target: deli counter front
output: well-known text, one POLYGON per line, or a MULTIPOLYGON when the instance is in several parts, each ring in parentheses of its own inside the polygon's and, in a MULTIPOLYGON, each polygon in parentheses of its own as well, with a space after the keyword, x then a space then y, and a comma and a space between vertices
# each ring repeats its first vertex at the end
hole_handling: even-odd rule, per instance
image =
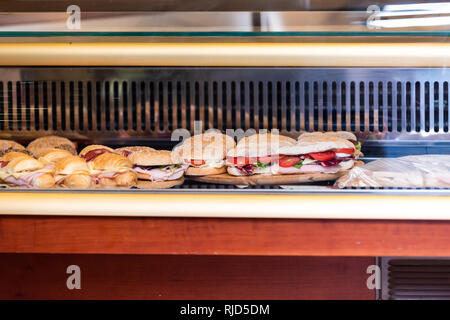
POLYGON ((281 1, 271 4, 257 0, 244 3, 219 0, 213 7, 205 1, 184 2, 130 1, 29 2, 11 1, 0 4, 0 279, 0 299, 444 299, 450 297, 450 287, 441 274, 450 275, 450 148, 449 119, 450 3, 423 3, 347 1, 281 1), (77 265, 86 274, 82 290, 66 290, 66 266, 77 265), (372 270, 379 270, 377 286, 368 285, 372 270))

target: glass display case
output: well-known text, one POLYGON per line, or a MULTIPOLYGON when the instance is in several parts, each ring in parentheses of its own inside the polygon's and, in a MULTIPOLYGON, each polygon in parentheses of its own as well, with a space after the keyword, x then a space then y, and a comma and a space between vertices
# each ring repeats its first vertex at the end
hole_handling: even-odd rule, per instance
MULTIPOLYGON (((449 81, 450 43, 450 2, 318 0, 180 1, 147 0, 49 1, 13 0, 0 3, 0 252, 181 255, 364 256, 363 265, 383 255, 383 271, 404 263, 388 256, 448 256, 450 185, 449 81), (179 183, 138 186, 139 181, 162 182, 148 171, 167 169, 167 163, 141 165, 130 157, 130 147, 140 146, 173 152, 186 137, 214 129, 238 142, 266 132, 291 142, 258 156, 226 154, 219 160, 223 173, 177 177, 179 183), (69 152, 86 166, 69 174, 58 170, 58 164, 35 152, 32 141, 49 136, 65 137, 68 143, 49 143, 55 152, 69 152), (116 169, 101 173, 87 162, 106 153, 120 156, 124 165, 111 165, 116 169), (71 175, 82 175, 89 187, 81 188, 59 183, 71 175), (104 182, 126 173, 135 176, 133 184, 122 186, 104 182), (11 152, 35 165, 34 169, 16 169, 11 152), (35 179, 44 174, 55 181, 48 187, 38 187, 35 179), (244 158, 244 165, 238 166, 239 158, 244 158), (85 147, 95 152, 88 156, 85 147)), ((188 162, 170 163, 170 170, 208 167, 207 163, 188 162)), ((391 298, 385 280, 383 298, 391 298)))
MULTIPOLYGON (((79 150, 91 144, 108 145, 114 148, 137 144, 171 150, 179 141, 172 136, 179 129, 191 134, 210 129, 242 131, 276 130, 281 134, 295 139, 304 132, 348 131, 353 133, 363 146, 361 161, 367 163, 380 159, 416 155, 446 155, 449 149, 448 75, 446 66, 449 56, 449 4, 445 2, 428 3, 336 1, 331 4, 324 1, 282 1, 269 4, 263 1, 210 3, 200 0, 188 5, 180 2, 144 1, 80 2, 76 6, 64 1, 44 1, 38 5, 31 1, 11 1, 0 5, 0 111, 0 137, 24 144, 42 136, 55 135, 67 137, 78 145, 79 150)), ((425 183, 424 172, 416 167, 417 183, 358 183, 375 189, 361 188, 349 181, 340 190, 333 181, 298 185, 252 182, 244 189, 229 184, 189 182, 170 190, 113 190, 125 197, 131 192, 180 194, 229 193, 246 202, 244 195, 264 193, 306 196, 310 194, 446 195, 447 178, 425 183)), ((204 214, 210 209, 199 202, 189 214, 204 214)), ((388 180, 403 179, 409 173, 400 171, 389 173, 388 180)), ((387 168, 382 167, 363 173, 371 175, 387 168)), ((371 217, 379 217, 380 210, 375 211, 371 217)), ((71 194, 73 190, 54 190, 71 194)), ((288 216, 297 215, 294 207, 288 216)), ((11 190, 5 188, 5 198, 11 190)), ((78 191, 87 194, 98 191, 78 191)))

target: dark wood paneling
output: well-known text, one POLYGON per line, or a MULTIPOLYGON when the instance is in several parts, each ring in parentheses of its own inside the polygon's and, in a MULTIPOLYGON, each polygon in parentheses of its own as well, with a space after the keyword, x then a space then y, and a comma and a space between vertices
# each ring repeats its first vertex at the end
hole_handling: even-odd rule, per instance
POLYGON ((0 216, 0 252, 57 253, 139 254, 192 254, 215 255, 296 255, 319 256, 450 256, 450 221, 406 221, 332 220, 270 219, 154 218, 73 217, 19 216, 0 216))
POLYGON ((375 258, 315 257, 273 257, 213 256, 93 255, 10 254, 0 254, 0 299, 375 299, 375 292, 366 288, 367 266, 375 263, 375 258), (78 265, 81 269, 81 290, 67 290, 66 285, 66 267, 73 264, 78 265))

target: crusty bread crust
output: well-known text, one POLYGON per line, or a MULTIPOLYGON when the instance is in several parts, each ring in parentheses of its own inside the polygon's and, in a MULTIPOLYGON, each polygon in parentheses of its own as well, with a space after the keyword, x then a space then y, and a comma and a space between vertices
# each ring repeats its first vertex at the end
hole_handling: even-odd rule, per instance
POLYGON ((189 162, 191 160, 209 160, 216 161, 224 159, 228 150, 233 149, 236 145, 236 144, 233 138, 219 132, 206 132, 208 133, 198 134, 187 139, 173 150, 174 156, 178 159, 182 159, 189 162))
POLYGON ((289 137, 281 135, 276 135, 268 133, 266 134, 257 134, 250 136, 244 138, 239 141, 235 148, 232 149, 227 152, 227 157, 246 157, 248 156, 253 157, 266 156, 279 153, 279 148, 295 145, 297 141, 289 137))
POLYGON ((1 157, 0 160, 9 163, 4 167, 10 170, 15 172, 30 171, 34 171, 43 168, 43 164, 36 159, 26 154, 19 152, 10 152, 1 157))
POLYGON ((114 179, 117 186, 126 186, 131 187, 136 185, 137 181, 137 176, 135 172, 133 171, 128 171, 120 174, 115 178, 114 179))
POLYGON ((50 173, 46 173, 39 175, 34 181, 34 187, 39 188, 50 188, 54 186, 55 185, 55 181, 53 175, 50 173))
POLYGON ((22 145, 14 141, 10 140, 0 140, 0 151, 9 150, 9 149, 20 150, 25 150, 25 147, 22 145))
POLYGON ((334 132, 330 131, 331 132, 325 132, 324 134, 327 136, 332 136, 351 141, 357 141, 357 137, 351 132, 345 131, 338 131, 334 132))
POLYGON ((161 181, 159 182, 154 182, 147 180, 138 180, 137 187, 141 189, 167 189, 184 183, 184 177, 181 178, 176 180, 161 181))
POLYGON ((47 149, 39 159, 41 161, 45 163, 54 163, 60 160, 61 159, 68 157, 73 156, 72 153, 64 149, 50 148, 52 149, 47 149))
POLYGON ((127 158, 121 155, 113 153, 103 153, 97 157, 92 161, 92 165, 94 170, 109 170, 121 167, 130 168, 134 167, 133 166, 132 162, 127 158))
POLYGON ((83 158, 76 156, 71 155, 61 159, 55 163, 55 174, 64 174, 68 175, 72 174, 76 172, 78 173, 83 172, 87 173, 90 171, 86 162, 83 158))
POLYGON ((63 183, 62 181, 62 186, 69 188, 73 188, 84 189, 91 187, 92 183, 92 179, 90 175, 88 174, 71 174, 64 178, 63 183))
POLYGON ((63 137, 55 136, 48 136, 42 137, 36 139, 28 144, 27 149, 29 151, 37 158, 41 157, 46 150, 57 147, 63 145, 68 145, 75 149, 77 148, 74 143, 68 139, 63 137))
POLYGON ((330 131, 328 132, 305 132, 301 134, 298 138, 298 140, 301 140, 308 137, 317 136, 322 136, 324 135, 330 137, 330 136, 357 142, 357 138, 352 132, 344 131, 330 131))
POLYGON ((199 176, 212 175, 224 173, 226 172, 226 166, 220 167, 222 168, 202 167, 196 167, 190 166, 187 170, 185 174, 185 175, 190 176, 199 176))
POLYGON ((314 131, 312 132, 304 132, 299 135, 298 140, 300 140, 308 137, 317 136, 322 136, 325 134, 322 132, 318 131, 314 131))
POLYGON ((316 152, 323 152, 328 150, 344 148, 354 148, 354 145, 348 140, 332 136, 320 135, 313 135, 299 140, 296 145, 284 147, 280 148, 280 154, 291 155, 295 155, 306 154, 316 152))
POLYGON ((157 166, 179 164, 173 161, 172 156, 172 152, 167 150, 155 150, 151 151, 145 150, 140 151, 134 152, 127 157, 132 161, 132 163, 139 166, 157 166))
POLYGON ((136 173, 130 170, 130 171, 125 172, 120 174, 114 178, 100 178, 99 181, 98 186, 105 187, 132 187, 136 186, 137 181, 137 177, 136 173))
POLYGON ((79 156, 83 156, 89 152, 90 151, 98 149, 105 149, 111 152, 115 152, 113 151, 115 150, 107 146, 101 145, 90 145, 86 147, 79 152, 79 156))
POLYGON ((131 153, 145 151, 156 151, 153 148, 145 146, 125 146, 127 147, 116 148, 114 151, 117 153, 129 157, 123 153, 127 152, 131 154, 131 153))

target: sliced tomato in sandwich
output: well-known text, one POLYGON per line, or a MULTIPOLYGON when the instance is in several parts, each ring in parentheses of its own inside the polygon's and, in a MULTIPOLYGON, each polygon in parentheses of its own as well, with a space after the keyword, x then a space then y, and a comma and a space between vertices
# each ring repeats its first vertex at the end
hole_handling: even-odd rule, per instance
POLYGON ((342 149, 338 149, 334 152, 339 153, 348 154, 352 154, 356 151, 355 150, 354 148, 340 148, 342 149))
POLYGON ((319 152, 313 153, 309 153, 309 154, 314 160, 321 161, 328 161, 333 159, 336 157, 336 153, 335 152, 330 150, 331 151, 319 152))
POLYGON ((8 165, 9 161, 1 161, 0 164, 0 168, 2 168, 8 165))
POLYGON ((191 160, 191 165, 198 166, 204 165, 207 162, 204 160, 191 160))
MULTIPOLYGON (((227 161, 232 164, 241 166, 244 165, 255 164, 260 158, 264 158, 263 157, 257 158, 259 157, 227 157, 227 161)), ((266 163, 270 163, 270 161, 268 162, 264 162, 266 163)))
POLYGON ((302 159, 298 156, 288 156, 284 155, 286 156, 280 156, 279 162, 279 166, 285 168, 292 167, 298 163, 302 159))

